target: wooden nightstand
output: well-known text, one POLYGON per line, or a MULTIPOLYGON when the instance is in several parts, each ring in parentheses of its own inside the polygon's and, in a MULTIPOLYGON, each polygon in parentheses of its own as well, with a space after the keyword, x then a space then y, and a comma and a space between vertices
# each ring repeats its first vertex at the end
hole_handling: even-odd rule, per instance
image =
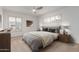
POLYGON ((59 34, 58 39, 59 41, 67 43, 74 43, 74 40, 72 36, 71 35, 63 34, 59 34))

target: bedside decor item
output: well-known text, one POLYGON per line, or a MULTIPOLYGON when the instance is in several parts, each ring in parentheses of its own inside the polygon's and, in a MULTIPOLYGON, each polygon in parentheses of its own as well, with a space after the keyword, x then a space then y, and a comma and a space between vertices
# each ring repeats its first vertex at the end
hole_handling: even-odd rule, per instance
POLYGON ((29 20, 26 20, 26 24, 28 25, 25 26, 30 27, 32 25, 33 21, 29 20))

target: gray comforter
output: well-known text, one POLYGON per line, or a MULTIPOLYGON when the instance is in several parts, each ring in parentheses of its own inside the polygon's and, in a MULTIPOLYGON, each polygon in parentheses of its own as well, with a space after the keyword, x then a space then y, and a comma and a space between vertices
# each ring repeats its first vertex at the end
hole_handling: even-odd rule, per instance
POLYGON ((57 38, 58 34, 57 33, 53 33, 41 31, 38 31, 34 32, 29 32, 24 34, 23 37, 23 39, 26 43, 27 41, 27 43, 32 49, 32 51, 39 51, 39 48, 42 48, 40 47, 44 48, 48 46, 50 44, 57 38))

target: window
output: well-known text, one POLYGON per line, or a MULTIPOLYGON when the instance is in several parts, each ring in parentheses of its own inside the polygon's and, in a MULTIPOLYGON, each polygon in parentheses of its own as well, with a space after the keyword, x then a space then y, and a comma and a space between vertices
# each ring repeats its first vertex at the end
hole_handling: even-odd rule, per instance
POLYGON ((44 22, 46 23, 50 23, 53 22, 51 23, 56 22, 61 20, 61 16, 57 15, 56 16, 48 17, 44 19, 44 22))
POLYGON ((12 31, 20 31, 21 29, 21 18, 19 17, 9 17, 9 27, 12 28, 12 31))
POLYGON ((55 16, 50 16, 42 18, 43 21, 40 21, 40 24, 38 25, 43 26, 45 25, 46 26, 51 26, 58 25, 56 26, 61 25, 62 20, 61 15, 53 15, 55 16))
POLYGON ((16 18, 16 27, 17 31, 19 29, 21 29, 21 18, 16 18))

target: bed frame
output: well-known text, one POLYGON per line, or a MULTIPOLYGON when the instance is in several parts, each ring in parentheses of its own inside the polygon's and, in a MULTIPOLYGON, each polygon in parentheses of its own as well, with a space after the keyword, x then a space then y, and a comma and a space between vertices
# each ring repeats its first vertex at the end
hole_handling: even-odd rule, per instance
POLYGON ((60 29, 60 26, 55 26, 57 27, 51 26, 53 27, 48 27, 42 26, 42 31, 46 31, 55 33, 59 33, 60 29))

